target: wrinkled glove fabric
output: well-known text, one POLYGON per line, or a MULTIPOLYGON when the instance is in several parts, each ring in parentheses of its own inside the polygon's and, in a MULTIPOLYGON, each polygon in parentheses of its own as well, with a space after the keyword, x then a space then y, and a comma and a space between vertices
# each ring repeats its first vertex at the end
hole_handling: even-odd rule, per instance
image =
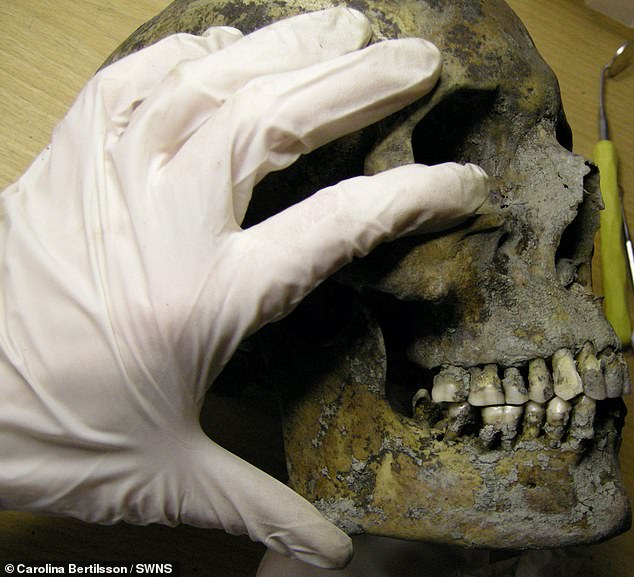
POLYGON ((266 323, 284 316, 314 287, 353 258, 394 237, 454 224, 477 209, 487 194, 486 175, 473 165, 403 166, 375 176, 354 178, 329 188, 255 226, 240 229, 255 184, 269 172, 287 167, 304 153, 388 115, 429 92, 437 81, 441 59, 435 46, 414 38, 367 45, 371 32, 367 20, 357 12, 340 8, 290 18, 245 36, 231 28, 212 28, 202 37, 175 35, 104 68, 88 83, 54 133, 50 144, 17 182, 2 193, 0 233, 2 306, 0 329, 0 507, 71 516, 92 522, 183 523, 248 535, 276 551, 322 567, 342 567, 351 556, 351 540, 290 489, 213 443, 200 429, 199 414, 207 388, 245 337, 266 323))

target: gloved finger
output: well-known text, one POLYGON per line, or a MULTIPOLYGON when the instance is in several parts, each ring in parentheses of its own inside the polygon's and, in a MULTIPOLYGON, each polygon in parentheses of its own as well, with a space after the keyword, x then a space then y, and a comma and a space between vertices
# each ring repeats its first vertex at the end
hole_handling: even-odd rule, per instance
POLYGON ((357 177, 323 190, 263 222, 240 233, 240 242, 248 243, 240 249, 248 257, 232 270, 237 282, 249 282, 249 290, 241 301, 245 318, 251 318, 253 323, 246 331, 251 331, 290 312, 308 292, 355 257, 364 256, 380 243, 406 234, 437 231, 456 224, 476 211, 488 195, 488 179, 483 170, 473 165, 463 166, 452 163, 434 166, 412 165, 399 167, 370 177, 357 177))
POLYGON ((327 568, 343 567, 348 563, 352 555, 351 539, 339 529, 324 519, 315 507, 282 483, 217 445, 205 437, 200 439, 199 449, 186 454, 187 460, 180 469, 183 476, 179 479, 187 483, 187 499, 182 501, 181 520, 190 525, 201 527, 221 527, 230 534, 248 534, 252 540, 259 541, 276 552, 299 559, 312 565, 327 568))
MULTIPOLYGON (((383 42, 307 68, 254 81, 230 100, 184 145, 168 168, 174 175, 174 182, 183 185, 182 175, 187 174, 187 190, 198 190, 207 197, 207 182, 225 183, 225 199, 213 198, 213 205, 220 217, 230 213, 231 206, 221 206, 225 211, 218 211, 218 203, 232 202, 236 222, 241 222, 249 202, 254 184, 268 172, 289 166, 302 154, 311 151, 328 142, 379 120, 426 94, 437 83, 441 62, 439 51, 434 45, 421 39, 410 38, 383 42), (227 146, 211 150, 220 133, 226 138, 227 146)), ((203 203, 211 201, 201 197, 203 203)))
MULTIPOLYGON (((185 62, 159 86, 137 111, 126 136, 132 149, 144 150, 150 159, 158 150, 162 154, 177 151, 182 142, 231 95, 254 78, 303 68, 357 49, 367 44, 371 35, 369 21, 356 10, 340 7, 300 15, 276 22, 246 36, 231 46, 208 57, 185 62)), ((218 146, 219 136, 217 132, 213 146, 218 146)))
POLYGON ((201 58, 221 50, 240 39, 243 35, 237 29, 229 27, 212 27, 202 36, 182 33, 171 35, 143 49, 133 53, 117 61, 98 72, 89 84, 95 86, 101 93, 110 118, 116 121, 119 126, 126 126, 131 113, 164 79, 172 69, 182 62, 201 58))

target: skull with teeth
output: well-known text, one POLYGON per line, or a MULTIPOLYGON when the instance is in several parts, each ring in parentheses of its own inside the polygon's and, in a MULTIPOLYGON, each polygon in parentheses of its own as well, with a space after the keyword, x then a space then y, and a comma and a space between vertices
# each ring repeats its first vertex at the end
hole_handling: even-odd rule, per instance
MULTIPOLYGON (((266 330, 268 370, 281 400, 290 485, 314 503, 329 519, 348 531, 490 548, 549 547, 594 542, 624 530, 629 522, 629 505, 620 479, 617 455, 624 409, 620 396, 629 392, 629 378, 616 338, 590 288, 593 239, 601 203, 593 169, 570 151, 570 133, 562 111, 556 79, 539 56, 520 22, 502 0, 350 0, 348 4, 363 11, 372 21, 376 39, 414 35, 432 40, 444 53, 442 78, 432 94, 378 125, 324 147, 260 184, 245 227, 342 178, 413 162, 469 161, 482 165, 494 183, 486 211, 462 226, 442 234, 394 241, 348 267, 316 291, 291 317, 266 330)), ((177 0, 130 39, 114 57, 176 31, 201 32, 211 25, 233 25, 246 32, 285 16, 336 4, 328 0, 254 0, 238 4, 229 0, 177 0)))

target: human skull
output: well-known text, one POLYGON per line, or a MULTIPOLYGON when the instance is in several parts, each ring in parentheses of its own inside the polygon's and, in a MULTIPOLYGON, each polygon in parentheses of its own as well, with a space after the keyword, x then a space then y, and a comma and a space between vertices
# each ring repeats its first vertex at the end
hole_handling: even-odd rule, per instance
MULTIPOLYGON (((629 380, 619 344, 591 290, 591 258, 601 202, 593 168, 570 152, 571 140, 554 75, 539 56, 523 26, 502 0, 351 0, 346 3, 364 12, 372 21, 375 39, 412 36, 429 38, 442 50, 443 76, 432 94, 385 121, 309 154, 291 168, 268 177, 259 185, 245 227, 340 179, 408 163, 471 162, 481 165, 492 178, 492 193, 482 214, 446 233, 391 242, 349 266, 323 285, 289 318, 266 330, 267 369, 280 394, 290 485, 345 531, 490 548, 550 547, 595 542, 627 529, 631 513, 620 478, 617 454, 625 409, 620 397, 629 390, 629 380)), ((232 25, 246 32, 283 17, 340 3, 327 0, 251 0, 178 0, 142 28, 115 54, 114 58, 175 31, 199 33, 212 25, 232 25)))

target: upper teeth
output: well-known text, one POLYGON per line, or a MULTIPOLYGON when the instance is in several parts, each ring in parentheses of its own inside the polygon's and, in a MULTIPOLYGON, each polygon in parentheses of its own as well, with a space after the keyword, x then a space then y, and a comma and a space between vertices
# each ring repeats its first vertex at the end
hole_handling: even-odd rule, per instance
POLYGON ((594 347, 591 343, 586 343, 577 356, 577 363, 578 371, 585 389, 587 395, 591 398, 597 400, 602 400, 606 398, 606 390, 605 379, 600 360, 597 358, 594 347))
POLYGON ((560 349, 553 355, 552 360, 554 387, 555 394, 560 398, 566 400, 570 400, 583 392, 583 387, 581 378, 576 368, 575 361, 570 351, 566 349, 560 349))
POLYGON ((435 376, 432 391, 432 398, 434 402, 459 402, 467 400, 469 393, 470 376, 468 371, 460 367, 450 366, 445 367, 435 376))
POLYGON ((606 395, 609 399, 631 393, 631 385, 627 365, 622 354, 616 353, 610 349, 606 349, 600 356, 602 366, 605 379, 606 395))
POLYGON ((431 397, 434 402, 461 402, 467 400, 472 406, 523 405, 530 400, 541 404, 546 403, 556 396, 564 400, 571 400, 582 393, 595 400, 619 397, 632 392, 626 362, 621 354, 608 349, 597 357, 591 344, 587 343, 581 350, 575 360, 571 351, 567 349, 559 349, 551 359, 552 372, 544 359, 535 359, 528 362, 527 367, 528 388, 520 367, 508 367, 501 381, 497 365, 492 364, 468 369, 451 365, 443 366, 433 380, 431 397))
POLYGON ((528 366, 529 396, 530 400, 539 403, 544 403, 551 399, 554 393, 551 374, 546 365, 544 359, 537 358, 529 362, 528 366))
POLYGON ((412 401, 416 415, 437 415, 431 420, 444 422, 445 438, 451 440, 458 436, 467 425, 474 422, 475 407, 480 407, 482 428, 478 436, 489 446, 495 438, 500 438, 503 445, 508 444, 521 432, 521 439, 535 439, 543 432, 552 446, 556 446, 561 442, 565 431, 569 429, 568 441, 579 444, 593 436, 593 426, 596 410, 596 402, 608 398, 617 398, 632 391, 626 364, 622 354, 608 349, 597 355, 592 343, 586 343, 574 358, 572 351, 563 348, 555 352, 549 363, 543 359, 530 360, 525 366, 505 368, 502 378, 496 364, 467 368, 446 364, 434 377, 431 392, 426 388, 419 389, 412 401), (445 408, 443 413, 437 413, 441 406, 445 408))
POLYGON ((523 405, 529 401, 529 394, 525 384, 524 380, 518 368, 511 367, 506 369, 502 383, 503 385, 505 397, 505 403, 511 405, 523 405))
POLYGON ((505 403, 505 396, 500 379, 498 375, 498 369, 496 365, 490 364, 480 369, 475 367, 470 370, 471 378, 471 382, 468 401, 472 406, 486 406, 501 405, 505 403))

